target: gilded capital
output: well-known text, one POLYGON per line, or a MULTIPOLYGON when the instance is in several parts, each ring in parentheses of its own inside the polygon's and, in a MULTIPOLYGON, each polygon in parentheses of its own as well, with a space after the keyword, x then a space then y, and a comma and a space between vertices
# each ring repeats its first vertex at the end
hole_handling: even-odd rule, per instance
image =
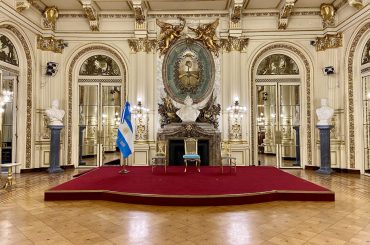
POLYGON ((128 40, 130 49, 134 52, 136 53, 139 52, 145 52, 147 53, 152 52, 156 50, 157 42, 157 40, 153 39, 143 38, 139 38, 137 39, 130 39, 128 40))
POLYGON ((323 51, 327 49, 342 47, 342 43, 343 35, 340 31, 340 33, 334 34, 328 34, 323 37, 317 37, 316 42, 316 51, 323 51))
POLYGON ((38 35, 37 40, 37 48, 44 51, 51 51, 55 53, 62 53, 66 45, 63 39, 56 39, 53 37, 44 37, 40 35, 38 35))
POLYGON ((220 39, 220 45, 223 50, 227 52, 236 51, 244 51, 246 48, 248 44, 249 39, 247 38, 239 38, 230 36, 226 39, 220 39))

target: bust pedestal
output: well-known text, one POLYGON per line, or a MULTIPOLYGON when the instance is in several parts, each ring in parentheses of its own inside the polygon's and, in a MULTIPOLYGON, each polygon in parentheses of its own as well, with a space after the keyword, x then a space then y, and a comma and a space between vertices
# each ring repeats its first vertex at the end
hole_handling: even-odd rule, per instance
POLYGON ((63 172, 64 170, 60 168, 60 133, 62 129, 65 126, 61 125, 49 125, 48 128, 50 128, 51 132, 50 151, 50 160, 49 162, 50 166, 47 171, 50 173, 56 173, 63 172))
POLYGON ((296 160, 294 164, 293 162, 293 166, 299 166, 301 165, 300 160, 300 127, 299 125, 295 125, 294 127, 293 125, 293 128, 296 132, 296 160))
POLYGON ((331 125, 318 125, 316 126, 320 131, 320 150, 321 162, 320 169, 316 171, 317 173, 324 174, 330 174, 334 171, 331 168, 330 144, 330 129, 334 127, 331 125))

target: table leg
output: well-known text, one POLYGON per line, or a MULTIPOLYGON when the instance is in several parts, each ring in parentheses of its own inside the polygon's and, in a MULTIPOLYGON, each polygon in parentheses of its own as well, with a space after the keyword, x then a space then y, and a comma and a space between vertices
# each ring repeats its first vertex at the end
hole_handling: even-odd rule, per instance
POLYGON ((13 174, 12 171, 12 167, 8 167, 8 174, 6 182, 4 186, 3 187, 4 189, 8 187, 11 187, 12 185, 13 174))

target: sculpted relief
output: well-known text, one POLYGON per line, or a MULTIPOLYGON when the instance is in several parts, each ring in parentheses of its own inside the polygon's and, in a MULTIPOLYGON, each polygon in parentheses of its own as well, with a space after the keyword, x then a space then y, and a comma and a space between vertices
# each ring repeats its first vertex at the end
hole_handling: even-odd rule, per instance
POLYGON ((118 64, 111 58, 107 56, 103 55, 93 55, 83 62, 83 63, 80 70, 79 75, 100 76, 120 76, 120 70, 118 64))
POLYGON ((4 35, 0 35, 0 60, 10 64, 13 65, 18 66, 18 58, 15 47, 14 46, 12 42, 4 35))
POLYGON ((363 65, 369 63, 370 63, 370 40, 368 40, 364 48, 362 55, 362 60, 361 64, 363 65))
POLYGON ((293 59, 286 55, 282 54, 273 54, 263 59, 258 67, 257 72, 258 75, 298 75, 299 71, 298 67, 296 63, 293 59))

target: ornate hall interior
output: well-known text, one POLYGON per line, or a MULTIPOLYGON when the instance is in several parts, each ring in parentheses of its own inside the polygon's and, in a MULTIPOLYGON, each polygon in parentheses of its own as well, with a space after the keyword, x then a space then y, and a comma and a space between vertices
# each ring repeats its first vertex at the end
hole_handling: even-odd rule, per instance
MULTIPOLYGON (((0 244, 268 244, 370 244, 370 88, 370 0, 62 0, 0 0, 0 184, 5 187, 0 190, 0 244), (334 202, 282 201, 226 206, 154 206, 94 200, 74 201, 44 201, 44 191, 86 172, 105 166, 120 165, 149 167, 151 172, 158 162, 169 168, 184 167, 184 155, 196 157, 197 169, 223 166, 226 160, 235 169, 252 166, 273 167, 336 192, 334 202), (133 130, 133 153, 127 158, 123 158, 116 144, 122 111, 126 102, 131 104, 131 119, 133 130), (195 152, 186 148, 187 138, 196 139, 195 152), (61 168, 52 172, 56 154, 61 168), (329 167, 322 172, 324 158, 329 160, 329 167)), ((194 169, 189 166, 189 178, 194 169)))

